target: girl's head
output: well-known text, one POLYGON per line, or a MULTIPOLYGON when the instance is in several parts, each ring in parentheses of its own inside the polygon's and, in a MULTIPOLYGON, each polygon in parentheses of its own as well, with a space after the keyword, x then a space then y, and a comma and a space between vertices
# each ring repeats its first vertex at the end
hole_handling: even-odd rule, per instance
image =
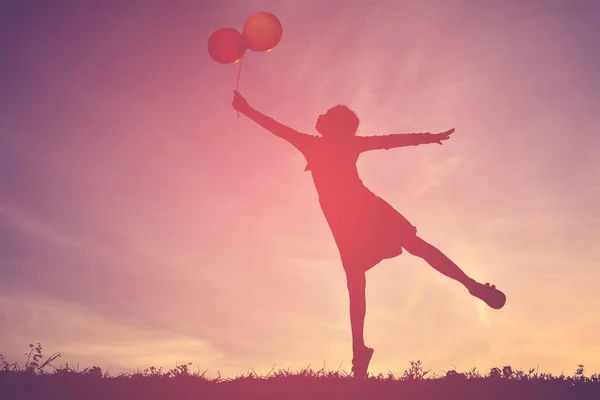
POLYGON ((347 107, 343 105, 338 105, 331 108, 324 114, 319 116, 316 123, 316 129, 321 135, 329 137, 347 137, 356 135, 357 130, 359 123, 359 119, 355 113, 347 107))

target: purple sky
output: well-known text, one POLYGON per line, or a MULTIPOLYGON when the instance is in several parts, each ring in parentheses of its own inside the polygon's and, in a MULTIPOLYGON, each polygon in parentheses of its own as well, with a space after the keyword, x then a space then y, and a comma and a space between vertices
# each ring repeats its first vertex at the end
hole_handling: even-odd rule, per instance
POLYGON ((253 368, 266 373, 274 366, 296 369, 310 365, 350 369, 350 329, 343 271, 303 159, 297 150, 235 114, 230 104, 238 67, 217 64, 208 57, 205 44, 212 31, 225 26, 241 29, 246 18, 256 11, 273 11, 283 23, 284 37, 274 52, 246 55, 240 89, 254 107, 301 131, 312 133, 316 117, 334 104, 345 103, 361 117, 360 135, 457 130, 444 146, 426 146, 365 154, 358 162, 364 183, 418 226, 420 236, 439 247, 476 279, 495 282, 509 297, 505 310, 489 310, 460 287, 409 254, 383 263, 368 273, 367 344, 376 349, 371 372, 402 372, 417 357, 435 371, 509 365, 571 374, 579 363, 600 372, 599 317, 600 246, 600 78, 600 2, 589 0, 505 1, 450 0, 428 1, 336 1, 54 1, 1 2, 0 12, 0 352, 19 362, 29 343, 41 342, 47 353, 64 352, 63 362, 97 365, 116 373, 154 365, 169 368, 189 360, 202 369, 233 376, 253 368))

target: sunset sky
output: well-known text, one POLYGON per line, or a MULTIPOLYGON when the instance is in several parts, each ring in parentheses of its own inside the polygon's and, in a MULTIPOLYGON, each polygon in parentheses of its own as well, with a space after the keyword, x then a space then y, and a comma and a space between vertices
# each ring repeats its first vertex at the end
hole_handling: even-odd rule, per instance
POLYGON ((0 352, 13 361, 24 362, 29 343, 41 342, 45 353, 63 352, 59 364, 97 365, 113 373, 192 362, 191 368, 230 377, 256 370, 315 368, 350 370, 352 354, 345 275, 303 157, 294 147, 240 116, 230 107, 239 65, 219 65, 207 55, 207 37, 220 26, 240 29, 252 12, 269 11, 279 16, 284 31, 281 43, 270 53, 248 53, 243 65, 240 90, 253 107, 303 132, 313 134, 316 117, 335 104, 346 104, 361 117, 360 135, 443 131, 455 127, 457 132, 444 144, 365 153, 358 164, 364 184, 403 213, 423 238, 441 249, 473 278, 494 283, 507 294, 507 305, 500 311, 490 309, 463 288, 408 253, 382 263, 367 273, 366 344, 376 349, 369 372, 401 374, 416 358, 434 372, 505 366, 571 375, 581 362, 588 372, 600 372, 600 77, 600 2, 594 0, 244 1, 99 1, 2 1, 0 10, 0 352))

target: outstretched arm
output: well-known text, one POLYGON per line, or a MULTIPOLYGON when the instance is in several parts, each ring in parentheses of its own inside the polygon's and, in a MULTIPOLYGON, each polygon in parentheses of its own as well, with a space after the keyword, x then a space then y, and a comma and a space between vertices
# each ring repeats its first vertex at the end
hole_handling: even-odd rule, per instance
POLYGON ((246 116, 255 122, 275 135, 287 141, 300 150, 304 148, 311 136, 306 134, 301 133, 287 126, 282 124, 268 116, 252 108, 243 96, 239 92, 235 91, 232 103, 234 109, 246 116))
POLYGON ((414 146, 422 144, 426 144, 435 143, 442 144, 442 141, 449 139, 451 134, 456 130, 454 128, 445 132, 436 134, 426 133, 404 134, 394 134, 379 136, 372 136, 358 137, 359 141, 360 151, 366 151, 383 149, 387 150, 393 148, 407 146, 414 146))

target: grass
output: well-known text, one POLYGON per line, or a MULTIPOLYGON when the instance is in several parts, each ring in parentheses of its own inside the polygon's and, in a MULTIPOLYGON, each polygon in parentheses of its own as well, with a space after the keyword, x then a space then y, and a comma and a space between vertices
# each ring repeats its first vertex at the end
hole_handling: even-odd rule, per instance
POLYGON ((261 377, 254 372, 232 378, 206 378, 206 371, 190 372, 188 364, 178 365, 173 369, 163 372, 162 368, 151 367, 132 374, 125 373, 112 376, 98 367, 75 370, 67 365, 58 367, 52 365, 61 355, 56 353, 44 360, 40 343, 30 346, 25 364, 10 363, 0 353, 0 400, 24 399, 174 399, 388 399, 461 399, 465 400, 476 399, 600 399, 600 374, 585 376, 584 365, 579 365, 572 376, 539 373, 534 368, 528 371, 514 370, 510 367, 492 368, 488 373, 481 373, 475 369, 466 372, 448 371, 441 375, 431 374, 424 370, 421 361, 410 361, 410 367, 400 377, 392 374, 373 376, 361 381, 355 380, 344 371, 333 371, 302 369, 298 371, 273 370, 261 377))

